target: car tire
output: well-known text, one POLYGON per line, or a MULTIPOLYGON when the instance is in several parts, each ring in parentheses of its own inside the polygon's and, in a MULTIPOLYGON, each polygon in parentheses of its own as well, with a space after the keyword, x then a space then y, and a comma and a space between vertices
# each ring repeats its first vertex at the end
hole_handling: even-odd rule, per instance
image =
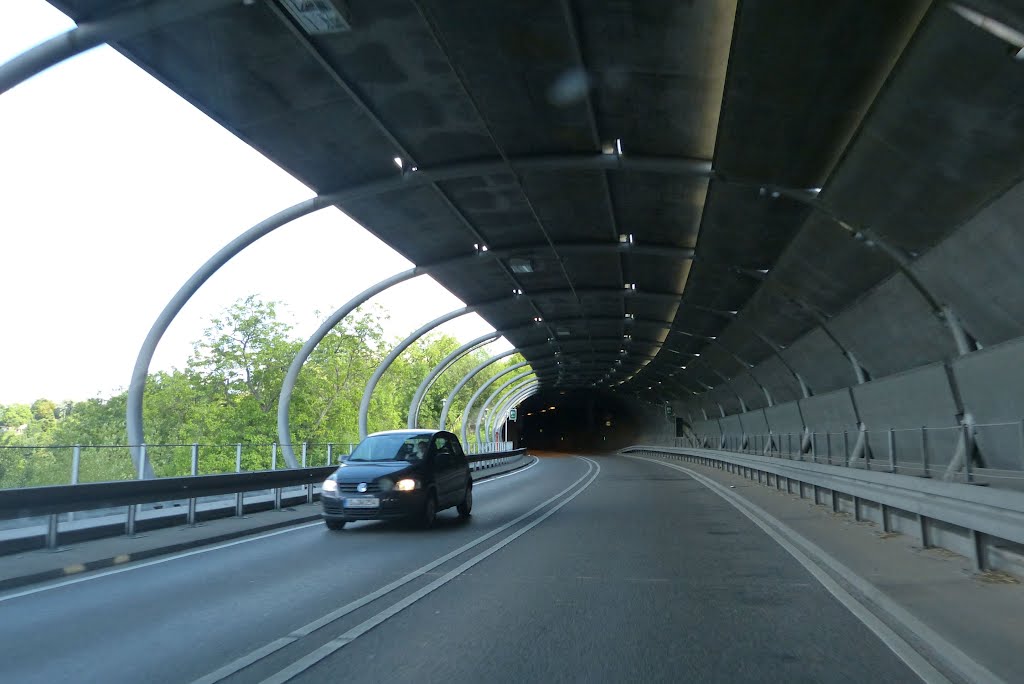
POLYGON ((471 483, 467 485, 465 495, 463 501, 457 505, 458 516, 463 519, 469 518, 471 515, 473 502, 472 487, 471 483))
POLYGON ((326 527, 330 530, 338 531, 343 529, 348 521, 342 520, 331 520, 327 519, 325 522, 326 527))
POLYGON ((429 529, 433 526, 436 519, 437 509, 437 501, 435 492, 429 492, 425 499, 419 522, 421 529, 429 529))

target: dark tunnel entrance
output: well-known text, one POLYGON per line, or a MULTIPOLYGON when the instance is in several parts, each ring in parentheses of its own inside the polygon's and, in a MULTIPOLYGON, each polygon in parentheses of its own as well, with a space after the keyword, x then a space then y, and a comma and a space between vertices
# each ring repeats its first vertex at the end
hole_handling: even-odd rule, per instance
POLYGON ((629 398, 598 390, 562 390, 551 389, 542 391, 524 401, 518 408, 517 422, 509 422, 508 438, 514 441, 515 446, 548 451, 587 452, 612 451, 635 443, 651 419, 651 407, 633 402, 629 398))

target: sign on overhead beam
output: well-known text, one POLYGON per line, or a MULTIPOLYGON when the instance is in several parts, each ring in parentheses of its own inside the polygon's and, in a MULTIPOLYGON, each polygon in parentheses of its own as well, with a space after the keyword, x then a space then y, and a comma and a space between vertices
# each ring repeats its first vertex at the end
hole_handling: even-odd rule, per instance
POLYGON ((283 7, 288 11, 298 24, 307 34, 314 35, 331 34, 351 30, 348 8, 344 0, 280 0, 283 7))
POLYGON ((513 408, 509 410, 509 420, 514 422, 517 421, 517 417, 518 413, 517 408, 513 408))

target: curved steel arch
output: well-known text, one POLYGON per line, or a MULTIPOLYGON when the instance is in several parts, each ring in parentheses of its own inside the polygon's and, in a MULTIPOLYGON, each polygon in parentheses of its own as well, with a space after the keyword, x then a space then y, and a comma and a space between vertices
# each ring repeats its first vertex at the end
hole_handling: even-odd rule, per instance
POLYGON ((107 17, 84 23, 37 45, 16 56, 0 66, 0 95, 35 75, 69 58, 103 44, 125 39, 142 32, 215 10, 228 5, 236 4, 238 0, 158 0, 107 17))
MULTIPOLYGON (((527 394, 540 392, 541 386, 537 380, 531 379, 515 391, 505 396, 498 405, 495 412, 494 416, 503 415, 511 405, 520 403, 527 394)), ((489 422, 488 431, 488 442, 494 433, 494 428, 489 422)))
MULTIPOLYGON (((485 433, 489 438, 494 432, 496 419, 502 414, 502 407, 509 399, 517 394, 527 386, 539 381, 535 377, 511 388, 508 393, 502 396, 501 391, 497 391, 492 395, 492 399, 496 400, 494 411, 486 418, 486 422, 487 428, 485 433)), ((478 442, 481 440, 478 434, 478 442)))
POLYGON ((497 361, 520 352, 516 349, 512 349, 504 352, 501 352, 479 364, 460 379, 443 403, 441 416, 439 422, 439 429, 444 431, 446 424, 449 407, 457 394, 474 376, 488 366, 497 361))
MULTIPOLYGON (((527 398, 540 392, 541 388, 539 384, 531 384, 514 395, 507 396, 499 407, 499 412, 495 414, 501 416, 506 416, 509 409, 520 404, 527 398)), ((500 425, 500 423, 491 427, 491 435, 500 425)))
POLYGON ((367 435, 368 412, 373 392, 379 380, 398 356, 422 336, 437 327, 447 322, 470 312, 470 307, 461 307, 437 318, 425 324, 408 336, 397 345, 393 349, 377 368, 367 383, 360 404, 358 420, 358 425, 360 440, 364 439, 367 435))
POLYGON ((418 421, 420 406, 427 391, 437 377, 465 355, 501 337, 501 333, 496 332, 481 336, 457 348, 438 363, 419 385, 410 405, 407 427, 411 429, 418 427, 418 421))
MULTIPOLYGON (((478 445, 481 440, 481 433, 480 426, 483 421, 487 409, 495 397, 511 385, 529 376, 536 378, 536 372, 530 369, 509 379, 491 393, 482 405, 477 414, 475 425, 475 434, 478 445)), ((462 428, 464 432, 466 429, 466 422, 464 420, 462 428)))
POLYGON ((503 369, 482 383, 480 387, 471 396, 464 409, 462 416, 461 435, 463 443, 466 443, 467 429, 468 421, 471 415, 472 407, 478 397, 489 387, 501 377, 517 369, 530 365, 528 361, 524 361, 503 369))

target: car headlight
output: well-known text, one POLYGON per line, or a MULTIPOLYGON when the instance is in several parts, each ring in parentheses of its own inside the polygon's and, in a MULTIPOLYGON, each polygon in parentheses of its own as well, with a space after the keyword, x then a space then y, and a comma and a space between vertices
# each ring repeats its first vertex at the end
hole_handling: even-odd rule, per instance
POLYGON ((338 492, 338 483, 334 480, 328 479, 323 482, 322 488, 322 492, 338 492))
POLYGON ((402 479, 395 483, 395 489, 398 491, 413 491, 418 487, 418 483, 415 479, 402 479))

